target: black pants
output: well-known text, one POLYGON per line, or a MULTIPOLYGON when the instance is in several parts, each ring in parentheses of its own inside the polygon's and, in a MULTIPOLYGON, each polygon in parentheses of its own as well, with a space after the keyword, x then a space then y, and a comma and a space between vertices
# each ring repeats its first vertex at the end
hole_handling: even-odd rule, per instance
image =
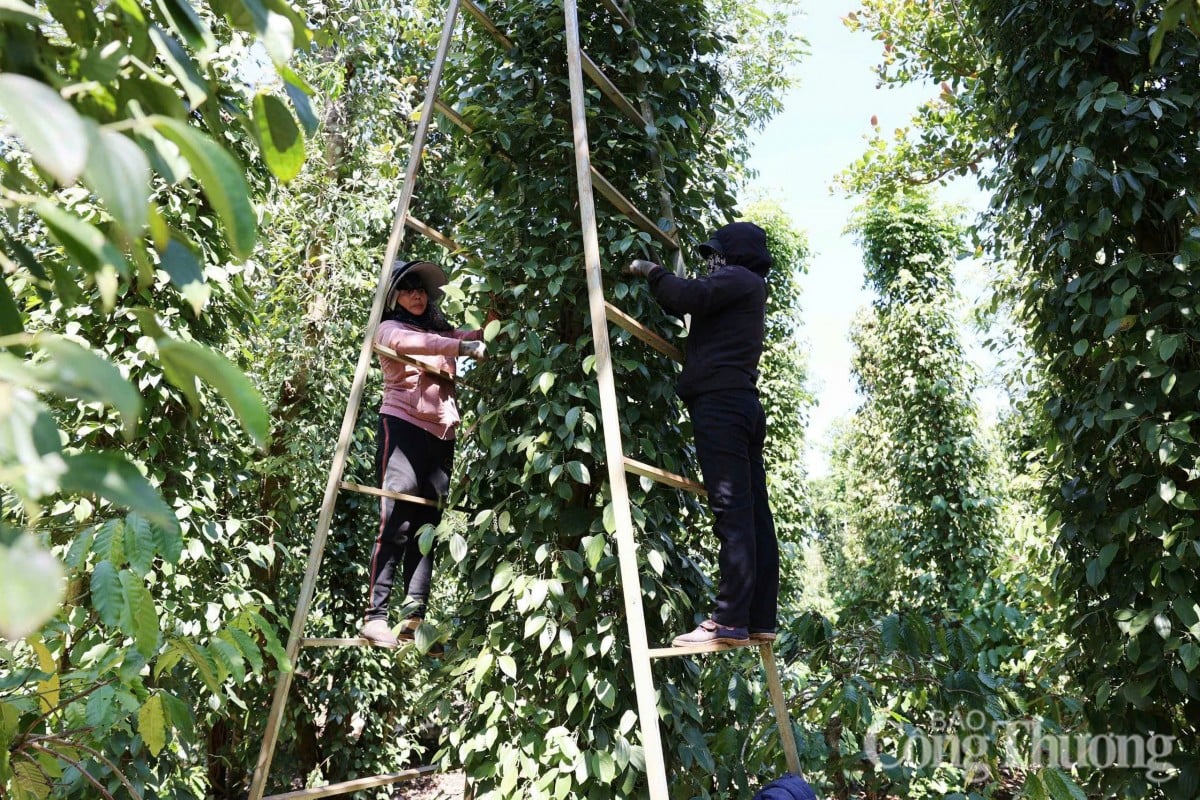
MULTIPOLYGON (((385 619, 398 561, 402 564, 402 581, 407 593, 417 605, 410 616, 424 616, 429 593, 433 564, 433 553, 420 553, 418 532, 426 524, 438 524, 443 516, 440 509, 381 497, 381 516, 379 532, 372 553, 369 570, 369 605, 365 619, 385 619)), ((376 467, 379 484, 383 489, 443 501, 448 492, 454 454, 454 440, 443 440, 402 419, 381 413, 378 426, 376 467)))
POLYGON ((714 516, 714 532, 719 541, 719 582, 713 619, 720 625, 773 631, 776 626, 779 577, 779 559, 776 532, 768 501, 763 453, 766 423, 764 413, 754 390, 704 393, 687 403, 693 426, 696 447, 710 508, 714 516))

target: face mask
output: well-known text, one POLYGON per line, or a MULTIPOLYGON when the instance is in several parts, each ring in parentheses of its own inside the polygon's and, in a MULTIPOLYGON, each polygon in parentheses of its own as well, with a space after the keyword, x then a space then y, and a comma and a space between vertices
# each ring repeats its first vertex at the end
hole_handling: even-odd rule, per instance
POLYGON ((706 264, 707 270, 710 274, 715 272, 726 265, 725 257, 719 253, 713 252, 706 259, 706 264))

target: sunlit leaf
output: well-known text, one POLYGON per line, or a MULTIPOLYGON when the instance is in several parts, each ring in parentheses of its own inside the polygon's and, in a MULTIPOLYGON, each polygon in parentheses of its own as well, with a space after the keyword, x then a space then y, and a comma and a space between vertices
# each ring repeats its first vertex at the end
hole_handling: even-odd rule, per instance
POLYGON ((156 25, 152 25, 148 32, 159 54, 178 81, 192 107, 195 108, 204 103, 208 96, 209 90, 207 83, 186 51, 176 39, 156 25))
POLYGON ((229 244, 237 257, 243 259, 252 252, 257 236, 257 215, 250 201, 249 191, 242 169, 227 151, 207 136, 182 121, 160 116, 153 119, 153 128, 175 144, 186 159, 202 190, 222 221, 229 244))
POLYGON ((63 456, 67 468, 60 481, 62 490, 70 493, 93 494, 124 508, 137 512, 158 525, 177 530, 180 523, 171 509, 162 499, 157 491, 135 466, 121 454, 110 452, 86 452, 63 456))
POLYGON ((150 163, 140 147, 124 135, 106 129, 94 129, 91 150, 83 175, 83 181, 99 195, 114 218, 129 235, 138 235, 146 223, 150 191, 150 163))
POLYGON ((166 338, 157 341, 160 357, 166 370, 177 386, 196 377, 211 386, 227 402, 257 446, 265 446, 270 430, 270 420, 263 398, 246 376, 222 354, 195 342, 166 338))
POLYGON ((34 348, 48 355, 48 359, 33 364, 0 351, 0 368, 10 382, 40 391, 52 392, 62 397, 110 405, 122 415, 125 436, 130 439, 136 430, 142 407, 141 397, 115 365, 88 349, 68 339, 48 334, 40 334, 32 340, 34 348))
POLYGON ((165 746, 167 729, 166 720, 162 696, 159 692, 154 692, 139 709, 137 719, 137 729, 152 756, 158 756, 165 746))
POLYGON ((34 25, 48 23, 48 19, 42 15, 34 8, 21 0, 0 0, 0 21, 6 20, 14 22, 34 25))
POLYGON ((19 74, 0 74, 0 108, 38 165, 66 187, 73 184, 82 172, 88 157, 89 138, 84 119, 54 89, 34 79, 19 74))
POLYGON ((33 537, 27 534, 23 534, 10 544, 0 543, 0 637, 15 641, 38 629, 53 616, 62 601, 65 589, 64 574, 60 564, 49 551, 39 545, 33 537))
POLYGON ((266 92, 258 92, 253 101, 253 121, 265 162, 272 173, 284 183, 289 182, 299 174, 305 159, 304 140, 296 123, 286 105, 277 97, 266 92))
POLYGON ((194 313, 199 315, 206 305, 211 295, 211 289, 205 279, 202 265, 190 246, 182 242, 176 237, 172 237, 164 250, 160 255, 160 265, 169 275, 171 282, 191 305, 194 313))

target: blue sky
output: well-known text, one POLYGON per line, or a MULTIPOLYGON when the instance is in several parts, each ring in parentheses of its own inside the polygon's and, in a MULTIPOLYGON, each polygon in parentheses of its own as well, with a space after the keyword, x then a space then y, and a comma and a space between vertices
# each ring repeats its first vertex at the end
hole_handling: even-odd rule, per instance
MULTIPOLYGON (((799 85, 785 96, 783 112, 754 137, 750 166, 761 175, 751 183, 750 192, 760 192, 778 201, 797 226, 807 232, 813 253, 808 275, 803 278, 803 336, 810 350, 810 378, 819 399, 809 421, 807 464, 811 475, 818 476, 827 472, 827 458, 822 446, 833 420, 852 411, 858 402, 850 375, 851 346, 847 337, 856 311, 872 298, 864 288, 860 251, 843 231, 858 200, 833 193, 832 184, 838 173, 863 154, 874 114, 885 132, 906 124, 917 106, 938 93, 937 86, 877 90, 873 68, 882 54, 882 45, 863 32, 850 32, 840 18, 858 7, 857 0, 818 0, 795 22, 809 42, 810 53, 798 66, 799 85)), ((979 209, 985 201, 973 183, 964 181, 940 193, 941 199, 979 209)), ((964 265, 958 282, 969 301, 982 290, 971 265, 964 265)))

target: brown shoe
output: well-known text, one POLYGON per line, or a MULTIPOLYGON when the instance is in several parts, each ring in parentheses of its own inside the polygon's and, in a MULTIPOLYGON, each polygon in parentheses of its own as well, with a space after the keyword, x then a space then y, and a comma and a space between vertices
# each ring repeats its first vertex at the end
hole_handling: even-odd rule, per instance
POLYGON ((359 636, 368 640, 373 646, 390 649, 394 649, 399 646, 399 641, 384 619, 373 619, 367 621, 359 630, 359 636))
POLYGON ((692 632, 678 636, 671 642, 674 647, 683 647, 710 644, 743 645, 748 644, 750 639, 746 628, 740 628, 721 626, 712 619, 708 619, 703 622, 692 632))

